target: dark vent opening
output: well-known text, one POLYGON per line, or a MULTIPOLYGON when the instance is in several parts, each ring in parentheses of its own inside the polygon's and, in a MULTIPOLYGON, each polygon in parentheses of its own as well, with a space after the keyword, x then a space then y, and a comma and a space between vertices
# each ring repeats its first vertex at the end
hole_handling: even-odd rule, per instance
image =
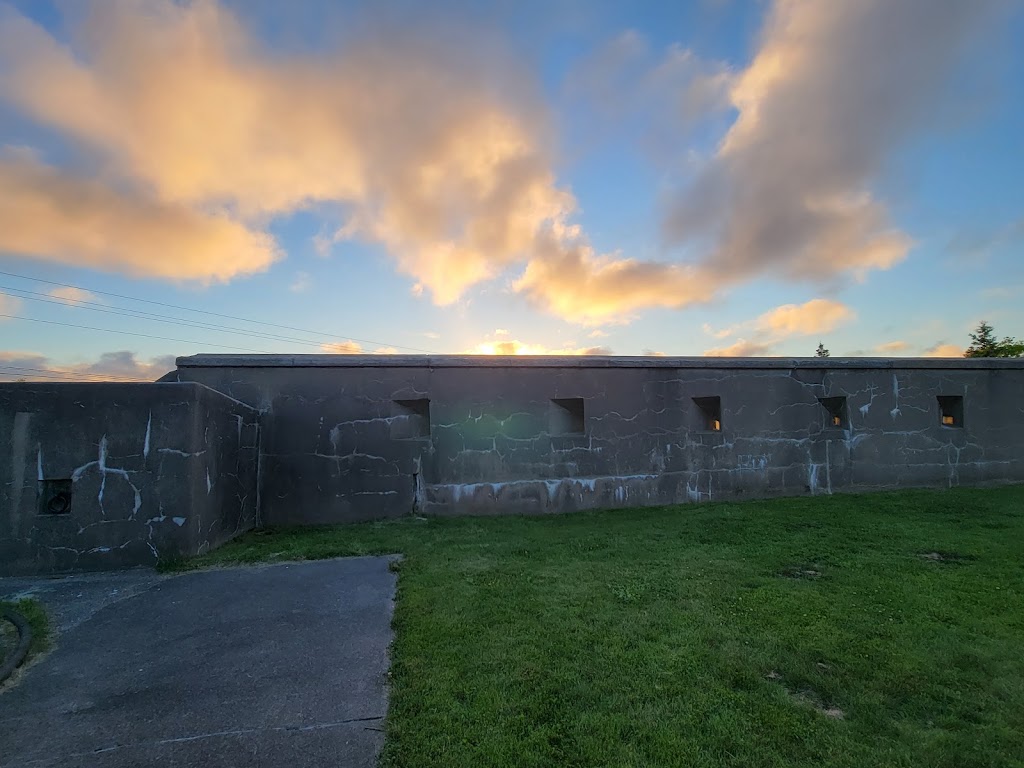
POLYGON ((551 399, 552 407, 550 413, 550 435, 581 435, 585 433, 585 411, 583 398, 567 398, 563 399, 551 399))
POLYGON ((962 428, 964 425, 963 396, 937 396, 940 414, 940 422, 942 426, 956 428, 962 428))
POLYGON ((410 399, 408 400, 394 400, 392 407, 392 417, 390 423, 390 438, 395 439, 418 439, 430 437, 430 399, 410 399))
POLYGON ((712 397, 694 397, 693 400, 698 409, 699 421, 698 425, 701 430, 708 431, 721 431, 722 416, 721 415, 721 398, 717 396, 712 397))
POLYGON ((826 427, 831 428, 844 429, 848 427, 847 397, 843 396, 835 397, 819 398, 819 402, 826 411, 826 427))
POLYGON ((49 516, 70 514, 72 498, 72 479, 44 479, 39 482, 38 514, 49 516))

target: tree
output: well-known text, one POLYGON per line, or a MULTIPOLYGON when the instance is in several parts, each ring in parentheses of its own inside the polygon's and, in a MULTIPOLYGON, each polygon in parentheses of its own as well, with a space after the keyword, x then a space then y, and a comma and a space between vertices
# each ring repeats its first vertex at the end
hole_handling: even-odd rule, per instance
POLYGON ((820 358, 823 357, 830 357, 830 351, 819 340, 819 344, 816 351, 815 356, 820 358))
POLYGON ((995 335, 993 327, 985 321, 981 321, 975 332, 968 334, 973 341, 964 353, 965 358, 1021 357, 1024 353, 1024 342, 1011 337, 1004 337, 1000 342, 995 335))

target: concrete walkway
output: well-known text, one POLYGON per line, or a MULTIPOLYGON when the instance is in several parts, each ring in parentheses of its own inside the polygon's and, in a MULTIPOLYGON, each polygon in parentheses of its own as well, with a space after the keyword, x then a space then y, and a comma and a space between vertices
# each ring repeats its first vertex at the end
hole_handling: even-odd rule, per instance
POLYGON ((206 571, 163 577, 144 571, 46 580, 0 579, 0 597, 31 593, 46 604, 58 631, 54 650, 0 692, 0 766, 134 766, 154 764, 214 768, 225 766, 374 766, 382 744, 395 576, 389 569, 390 558, 369 557, 206 571))

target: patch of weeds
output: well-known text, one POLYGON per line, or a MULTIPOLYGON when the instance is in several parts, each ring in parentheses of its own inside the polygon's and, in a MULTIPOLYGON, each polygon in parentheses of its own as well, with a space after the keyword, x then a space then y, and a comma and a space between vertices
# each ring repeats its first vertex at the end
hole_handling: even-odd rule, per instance
MULTIPOLYGON (((27 619, 32 632, 32 637, 27 656, 20 668, 7 682, 15 680, 22 669, 26 667, 49 649, 51 644, 51 632, 48 618, 41 603, 34 599, 29 598, 13 601, 0 601, 0 608, 8 608, 18 611, 27 619)), ((18 634, 15 628, 5 619, 0 621, 3 631, 0 637, 0 660, 5 659, 6 655, 14 650, 18 642, 18 634)))

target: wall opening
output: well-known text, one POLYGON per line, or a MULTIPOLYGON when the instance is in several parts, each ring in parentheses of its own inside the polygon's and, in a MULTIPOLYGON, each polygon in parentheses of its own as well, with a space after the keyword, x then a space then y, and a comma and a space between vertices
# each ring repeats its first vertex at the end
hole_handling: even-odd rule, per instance
POLYGON ((964 425, 963 410, 963 396, 937 396, 940 414, 940 422, 942 426, 957 428, 962 428, 964 425))
POLYGON ((421 439, 430 437, 430 403, 429 399, 392 400, 392 417, 390 421, 390 439, 421 439))
POLYGON ((819 403, 822 405, 826 412, 826 419, 825 424, 827 428, 846 429, 848 426, 848 420, 847 399, 844 395, 836 397, 818 398, 819 403))
POLYGON ((549 434, 554 435, 580 435, 585 434, 585 411, 583 398, 568 398, 566 399, 552 399, 549 422, 549 434))
POLYGON ((38 514, 48 516, 70 514, 71 510, 72 490, 72 479, 45 479, 39 481, 38 514))
POLYGON ((721 398, 717 396, 712 397, 696 397, 692 398, 698 409, 699 429, 706 431, 721 431, 721 398))

